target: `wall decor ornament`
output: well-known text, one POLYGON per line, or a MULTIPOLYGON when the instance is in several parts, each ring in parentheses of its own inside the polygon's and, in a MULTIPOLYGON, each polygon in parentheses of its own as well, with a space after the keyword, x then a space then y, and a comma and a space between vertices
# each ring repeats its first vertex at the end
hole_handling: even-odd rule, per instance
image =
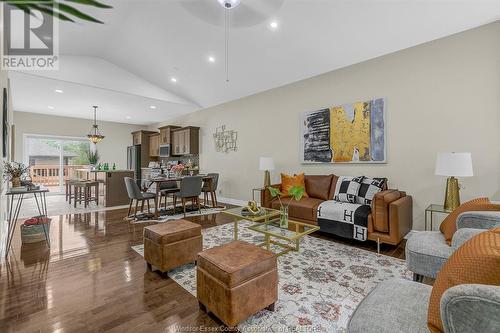
POLYGON ((222 125, 221 127, 216 128, 216 132, 213 135, 214 140, 215 144, 215 148, 217 152, 221 152, 228 153, 232 151, 237 151, 237 132, 233 130, 226 130, 226 126, 222 125))
POLYGON ((342 105, 311 112, 304 112, 301 116, 301 163, 386 163, 386 136, 385 113, 385 99, 380 98, 371 100, 342 105))

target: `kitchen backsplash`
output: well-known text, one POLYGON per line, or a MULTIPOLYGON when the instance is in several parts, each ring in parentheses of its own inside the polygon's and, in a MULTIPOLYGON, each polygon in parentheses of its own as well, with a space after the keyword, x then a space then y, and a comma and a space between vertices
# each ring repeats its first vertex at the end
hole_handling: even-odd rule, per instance
POLYGON ((161 158, 162 164, 166 164, 169 161, 181 161, 182 164, 187 164, 190 160, 193 166, 198 166, 199 168, 199 155, 190 155, 188 156, 180 156, 164 158, 161 158))

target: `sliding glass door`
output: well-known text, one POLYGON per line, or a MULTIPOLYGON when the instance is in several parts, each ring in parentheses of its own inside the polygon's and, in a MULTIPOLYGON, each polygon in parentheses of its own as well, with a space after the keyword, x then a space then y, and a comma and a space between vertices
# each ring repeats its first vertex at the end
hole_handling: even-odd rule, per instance
POLYGON ((47 187, 51 193, 64 193, 64 184, 66 180, 75 177, 75 169, 88 166, 88 162, 87 153, 90 148, 90 142, 85 138, 65 138, 52 136, 36 135, 26 135, 24 138, 24 143, 25 163, 30 165, 30 175, 34 183, 41 184, 47 187))

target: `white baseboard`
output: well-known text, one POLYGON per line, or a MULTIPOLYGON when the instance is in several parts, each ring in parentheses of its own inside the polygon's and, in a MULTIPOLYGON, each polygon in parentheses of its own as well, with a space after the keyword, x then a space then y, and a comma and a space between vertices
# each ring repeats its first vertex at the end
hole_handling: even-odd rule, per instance
POLYGON ((231 198, 217 197, 217 201, 220 202, 228 204, 230 204, 238 206, 245 206, 249 203, 247 201, 235 199, 231 198))

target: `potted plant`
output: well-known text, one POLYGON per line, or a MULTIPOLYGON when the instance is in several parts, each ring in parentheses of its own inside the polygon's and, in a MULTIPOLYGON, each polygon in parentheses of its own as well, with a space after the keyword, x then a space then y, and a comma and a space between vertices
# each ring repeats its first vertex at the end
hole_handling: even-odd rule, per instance
POLYGON ((15 162, 4 162, 3 176, 5 180, 9 181, 9 179, 12 183, 12 187, 20 187, 21 185, 21 178, 28 172, 29 166, 27 166, 21 163, 15 162))
MULTIPOLYGON (((282 194, 278 188, 272 187, 267 187, 272 197, 277 197, 279 201, 280 205, 280 228, 288 228, 288 209, 291 201, 291 199, 285 207, 281 199, 282 194)), ((292 197, 294 200, 299 201, 303 196, 305 192, 304 187, 300 186, 292 186, 288 191, 288 195, 292 197)))
POLYGON ((97 150, 93 151, 89 149, 87 152, 87 158, 89 163, 92 170, 95 170, 96 165, 97 165, 100 158, 100 156, 97 150))

